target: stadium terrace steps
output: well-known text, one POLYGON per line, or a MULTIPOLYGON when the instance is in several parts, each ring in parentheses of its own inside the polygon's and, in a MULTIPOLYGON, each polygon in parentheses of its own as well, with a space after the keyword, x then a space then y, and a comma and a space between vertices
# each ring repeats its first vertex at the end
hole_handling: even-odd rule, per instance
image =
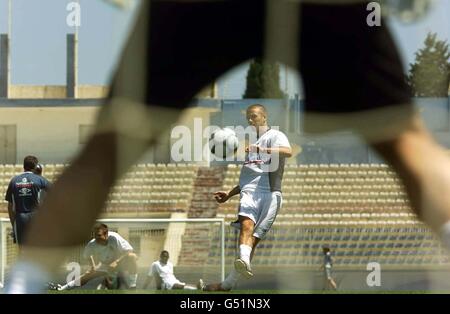
MULTIPOLYGON (((223 179, 225 175, 226 168, 222 167, 213 167, 209 168, 203 167, 198 169, 198 173, 195 181, 193 184, 193 193, 189 210, 188 217, 193 218, 209 218, 216 217, 218 206, 217 202, 213 199, 213 193, 221 189, 223 184, 223 179)), ((206 265, 208 260, 209 253, 212 245, 212 238, 211 234, 215 228, 208 224, 207 228, 201 228, 192 224, 188 224, 182 239, 182 249, 179 257, 178 264, 184 266, 193 266, 206 265)))
POLYGON ((209 168, 203 167, 198 169, 198 173, 193 185, 193 189, 190 207, 188 213, 188 217, 192 218, 199 217, 207 218, 216 216, 218 205, 213 196, 213 193, 222 189, 224 174, 226 168, 222 167, 213 167, 209 168))
MULTIPOLYGON (((440 244, 427 227, 422 224, 412 212, 403 186, 397 176, 387 165, 381 164, 329 164, 314 165, 287 165, 283 182, 283 206, 274 225, 274 230, 256 251, 255 265, 319 266, 322 262, 321 255, 321 245, 330 245, 336 252, 335 263, 336 267, 365 267, 372 256, 382 255, 379 259, 393 267, 421 267, 425 265, 441 265, 450 264, 447 254, 441 249, 440 244), (287 233, 280 235, 279 228, 287 233), (356 245, 361 245, 361 249, 352 248, 356 245), (422 235, 427 235, 429 239, 424 239, 422 235), (324 237, 324 229, 328 233, 324 237), (378 243, 375 239, 381 239, 378 243)), ((234 198, 220 206, 217 215, 229 222, 234 221, 239 198, 234 198)), ((224 182, 224 190, 229 190, 238 182, 240 166, 229 166, 224 182)), ((231 263, 236 254, 236 231, 229 229, 231 242, 227 242, 227 263, 231 263)), ((216 263, 219 255, 213 249, 208 262, 212 264, 216 263)))
MULTIPOLYGON (((287 165, 283 182, 283 206, 271 231, 256 251, 255 265, 277 265, 315 267, 321 264, 320 252, 322 245, 330 245, 333 251, 336 268, 361 268, 373 257, 392 268, 420 268, 425 266, 450 265, 449 258, 429 229, 419 222, 411 210, 402 184, 393 171, 385 164, 312 164, 308 165, 287 165)), ((220 190, 229 190, 238 183, 240 166, 202 168, 192 164, 140 164, 133 167, 112 189, 104 213, 121 214, 130 217, 138 217, 144 214, 184 212, 190 217, 222 217, 228 222, 236 220, 238 196, 219 206, 213 198, 213 192, 220 190)), ((188 226, 183 234, 179 265, 218 265, 220 260, 220 243, 218 231, 211 227, 203 228, 188 226)), ((11 178, 22 171, 21 165, 0 165, 0 194, 4 195, 11 178)), ((238 231, 226 225, 226 254, 227 264, 232 262, 237 253, 236 246, 238 231)), ((44 175, 51 181, 55 181, 67 165, 61 164, 44 164, 44 175)), ((7 217, 7 204, 4 200, 0 204, 0 213, 7 217)))

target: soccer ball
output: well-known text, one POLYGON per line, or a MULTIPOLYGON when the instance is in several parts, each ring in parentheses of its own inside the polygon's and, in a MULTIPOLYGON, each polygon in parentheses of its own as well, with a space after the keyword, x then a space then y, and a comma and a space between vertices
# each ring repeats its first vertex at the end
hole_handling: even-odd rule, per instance
POLYGON ((225 159, 230 156, 234 155, 238 148, 239 142, 237 137, 235 131, 229 128, 223 128, 217 130, 211 134, 209 142, 210 148, 211 153, 218 157, 218 158, 225 159))

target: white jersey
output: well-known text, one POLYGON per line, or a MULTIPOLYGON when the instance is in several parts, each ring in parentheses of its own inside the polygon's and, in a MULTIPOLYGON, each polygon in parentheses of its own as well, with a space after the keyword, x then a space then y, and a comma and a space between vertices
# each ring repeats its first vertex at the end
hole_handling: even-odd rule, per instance
POLYGON ((86 246, 84 250, 83 257, 88 260, 91 254, 94 258, 95 263, 101 262, 103 264, 109 264, 127 252, 134 250, 131 245, 122 237, 118 233, 109 231, 108 236, 107 245, 101 245, 96 243, 95 239, 92 239, 86 246))
POLYGON ((165 289, 172 289, 173 285, 176 283, 180 284, 184 284, 177 279, 174 274, 173 268, 173 264, 169 261, 165 264, 161 264, 160 260, 153 262, 149 270, 148 275, 150 277, 154 276, 155 277, 160 278, 162 282, 162 288, 165 289))
MULTIPOLYGON (((245 161, 240 174, 239 184, 241 191, 253 191, 266 192, 281 191, 281 183, 284 171, 285 158, 280 156, 277 167, 271 171, 267 171, 268 166, 271 162, 272 154, 256 152, 246 153, 245 161)), ((257 139, 255 143, 249 143, 249 145, 257 145, 264 148, 281 147, 291 147, 288 139, 285 134, 280 131, 269 128, 268 130, 257 139)))

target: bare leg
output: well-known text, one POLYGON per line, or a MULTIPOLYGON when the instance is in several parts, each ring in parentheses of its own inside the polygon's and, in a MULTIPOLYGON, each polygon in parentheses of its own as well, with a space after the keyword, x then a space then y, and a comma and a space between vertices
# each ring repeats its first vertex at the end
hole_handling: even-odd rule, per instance
POLYGON ((417 118, 411 122, 411 126, 395 139, 389 141, 373 144, 373 148, 377 151, 390 163, 404 183, 407 192, 413 209, 416 214, 435 231, 439 232, 442 225, 450 220, 450 158, 443 148, 438 145, 425 128, 421 120, 417 118))
MULTIPOLYGON (((230 291, 232 286, 234 286, 240 278, 240 275, 234 270, 236 269, 232 269, 231 273, 229 274, 223 283, 215 283, 206 285, 203 290, 206 291, 230 291)), ((256 237, 252 236, 253 240, 252 252, 250 257, 250 261, 253 260, 255 250, 261 239, 256 237)))
POLYGON ((329 285, 333 290, 337 290, 337 285, 334 280, 333 278, 330 278, 327 280, 329 285))
POLYGON ((241 224, 241 228, 239 238, 239 243, 240 245, 244 244, 253 247, 255 239, 253 235, 254 228, 255 224, 254 223, 250 218, 243 216, 239 216, 239 219, 241 224))

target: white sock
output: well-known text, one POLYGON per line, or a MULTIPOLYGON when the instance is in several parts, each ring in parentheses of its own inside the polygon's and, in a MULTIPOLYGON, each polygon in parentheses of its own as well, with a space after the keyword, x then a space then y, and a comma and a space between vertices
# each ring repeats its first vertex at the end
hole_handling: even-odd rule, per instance
POLYGON ((239 248, 240 248, 240 258, 244 261, 249 265, 250 265, 250 258, 252 250, 252 247, 249 246, 244 244, 241 244, 239 248))
POLYGON ((197 288, 196 287, 188 286, 190 285, 185 285, 183 289, 186 290, 197 290, 197 288))
POLYGON ((137 281, 137 279, 138 275, 136 274, 131 274, 133 275, 129 275, 129 287, 132 288, 136 287, 137 281))
POLYGON ((77 282, 75 281, 77 280, 73 280, 71 281, 66 284, 62 286, 61 286, 60 290, 67 290, 71 289, 75 287, 77 282))
POLYGON ((50 277, 48 272, 43 269, 42 267, 35 263, 26 261, 20 261, 15 264, 11 272, 10 278, 6 286, 5 293, 10 294, 38 294, 46 292, 46 284, 49 280, 50 277))
POLYGON ((235 269, 232 269, 232 270, 225 280, 221 283, 222 288, 227 289, 232 289, 237 283, 241 276, 235 269))
POLYGON ((446 222, 441 228, 440 234, 442 242, 449 251, 450 249, 450 221, 446 222))

